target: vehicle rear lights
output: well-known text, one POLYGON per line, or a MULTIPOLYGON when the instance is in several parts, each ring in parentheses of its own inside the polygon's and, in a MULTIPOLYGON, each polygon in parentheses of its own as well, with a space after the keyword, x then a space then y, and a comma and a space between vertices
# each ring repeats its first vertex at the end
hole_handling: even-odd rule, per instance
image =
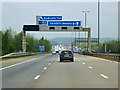
POLYGON ((73 54, 70 55, 73 56, 73 54))
POLYGON ((62 54, 59 55, 62 56, 62 54))

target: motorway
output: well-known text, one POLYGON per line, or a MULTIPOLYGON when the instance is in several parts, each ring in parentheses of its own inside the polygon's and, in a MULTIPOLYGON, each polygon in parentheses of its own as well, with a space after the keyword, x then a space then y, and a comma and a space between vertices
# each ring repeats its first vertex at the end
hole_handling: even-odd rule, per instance
POLYGON ((11 65, 6 66, 1 68, 0 70, 2 70, 2 84, 3 88, 118 88, 118 62, 111 61, 104 59, 88 56, 81 55, 77 54, 74 54, 74 62, 64 61, 66 62, 59 62, 59 55, 46 54, 46 55, 24 61, 11 65))

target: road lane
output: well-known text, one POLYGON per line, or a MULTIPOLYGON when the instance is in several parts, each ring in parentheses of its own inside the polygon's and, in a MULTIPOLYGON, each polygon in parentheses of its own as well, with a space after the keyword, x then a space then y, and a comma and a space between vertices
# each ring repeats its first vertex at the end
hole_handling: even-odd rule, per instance
POLYGON ((35 60, 28 62, 18 65, 17 65, 13 67, 2 70, 2 77, 3 83, 2 81, 3 88, 21 88, 25 86, 27 84, 29 84, 29 80, 30 80, 32 79, 33 81, 33 77, 34 77, 40 73, 43 69, 44 67, 48 65, 48 63, 52 63, 54 58, 57 56, 53 55, 47 55, 42 57, 41 57, 35 60))
POLYGON ((15 67, 4 70, 3 71, 3 87, 6 88, 117 88, 118 86, 118 67, 117 63, 105 61, 100 59, 101 58, 95 58, 88 56, 81 55, 75 54, 75 62, 71 62, 67 61, 65 62, 59 62, 59 56, 57 55, 50 55, 43 57, 40 58, 34 61, 30 61, 32 62, 22 64, 15 67))
POLYGON ((16 64, 26 61, 27 61, 31 59, 38 58, 45 55, 48 55, 48 53, 44 53, 46 54, 39 54, 31 56, 19 57, 14 58, 10 58, 6 59, 8 58, 2 60, 2 68, 16 64))
MULTIPOLYGON (((59 62, 59 59, 56 59, 55 61, 47 72, 44 73, 38 81, 39 82, 36 82, 35 86, 32 87, 37 88, 117 88, 118 86, 118 81, 116 80, 117 74, 116 70, 118 68, 116 67, 115 67, 112 69, 114 73, 108 73, 111 75, 107 75, 111 77, 108 78, 110 79, 104 77, 108 77, 103 74, 101 73, 106 70, 105 74, 107 74, 110 70, 105 69, 104 68, 108 67, 108 66, 112 66, 112 64, 111 64, 107 66, 107 65, 108 64, 104 62, 103 64, 102 62, 103 66, 104 66, 104 64, 106 65, 105 67, 101 67, 101 70, 98 70, 96 73, 95 69, 96 71, 97 70, 97 66, 99 66, 99 62, 98 64, 97 62, 98 61, 92 61, 97 63, 97 64, 96 67, 94 67, 95 70, 93 70, 89 69, 86 64, 80 63, 79 59, 80 59, 82 63, 82 60, 88 64, 89 64, 89 60, 88 62, 85 60, 90 59, 90 57, 79 55, 76 54, 75 56, 76 58, 75 57, 75 62, 59 62), (115 76, 114 78, 112 77, 111 76, 115 76), (104 69, 103 71, 102 68, 103 69, 104 69)), ((100 62, 100 66, 102 64, 100 62)), ((113 64, 114 66, 114 63, 113 64)))
POLYGON ((118 63, 116 63, 113 61, 112 61, 105 59, 98 58, 89 56, 85 56, 77 54, 77 57, 81 56, 80 57, 82 58, 77 58, 81 60, 81 63, 83 63, 83 62, 87 64, 84 66, 88 67, 86 66, 92 66, 94 72, 99 73, 101 76, 101 74, 105 74, 105 76, 108 76, 111 83, 115 86, 117 85, 118 87, 118 63))

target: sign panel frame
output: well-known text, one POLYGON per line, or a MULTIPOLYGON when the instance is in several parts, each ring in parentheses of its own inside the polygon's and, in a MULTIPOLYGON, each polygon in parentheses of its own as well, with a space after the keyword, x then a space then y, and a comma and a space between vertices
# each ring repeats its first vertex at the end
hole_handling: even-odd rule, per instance
POLYGON ((52 49, 55 49, 55 46, 52 46, 52 49))
POLYGON ((45 51, 45 46, 39 46, 39 51, 45 51))
POLYGON ((48 26, 81 26, 81 21, 48 21, 48 26))
POLYGON ((39 20, 62 20, 62 16, 39 16, 39 20))

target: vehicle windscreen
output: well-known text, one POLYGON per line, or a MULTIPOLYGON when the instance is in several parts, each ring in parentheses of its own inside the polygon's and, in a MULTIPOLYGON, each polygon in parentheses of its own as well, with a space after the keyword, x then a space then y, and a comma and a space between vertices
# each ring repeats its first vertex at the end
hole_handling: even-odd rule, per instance
POLYGON ((69 55, 73 53, 70 51, 62 51, 61 54, 64 55, 69 54, 69 55))

